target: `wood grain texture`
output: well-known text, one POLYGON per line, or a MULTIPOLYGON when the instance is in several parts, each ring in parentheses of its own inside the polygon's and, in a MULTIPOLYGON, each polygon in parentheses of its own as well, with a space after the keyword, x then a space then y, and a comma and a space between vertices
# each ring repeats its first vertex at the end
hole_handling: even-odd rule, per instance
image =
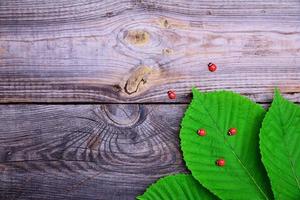
POLYGON ((144 0, 62 0, 58 1, 34 0, 0 0, 0 104, 0 117, 0 199, 38 199, 79 199, 122 200, 133 199, 144 191, 149 184, 161 177, 171 173, 186 172, 178 145, 178 134, 179 124, 189 98, 192 85, 206 91, 221 89, 233 90, 246 95, 258 102, 267 103, 271 101, 274 86, 278 86, 287 98, 300 103, 300 0, 248 1, 234 0, 230 1, 144 0), (86 104, 49 105, 45 104, 57 102, 103 103, 90 105, 86 104), (218 70, 214 73, 207 71, 207 65, 210 61, 218 64, 218 70), (177 92, 177 100, 168 100, 166 93, 171 89, 177 92), (42 102, 42 105, 8 104, 17 102, 42 102))
POLYGON ((11 199, 73 199, 121 200, 134 199, 139 194, 143 193, 147 186, 159 178, 168 174, 186 172, 179 149, 178 138, 179 124, 186 105, 104 104, 100 105, 0 105, 0 199, 6 200, 11 199))
POLYGON ((78 0, 47 1, 29 0, 24 1, 14 0, 2 0, 0 4, 0 102, 137 102, 141 103, 156 102, 170 102, 165 93, 170 89, 176 90, 178 98, 174 102, 189 102, 190 87, 195 86, 206 91, 220 89, 233 90, 249 96, 257 102, 270 102, 274 86, 278 86, 289 99, 300 102, 300 0, 250 1, 195 1, 121 0, 117 1, 109 0, 104 1, 90 0, 86 1, 78 0), (208 62, 215 62, 219 67, 216 73, 208 72, 207 67, 208 62))
POLYGON ((179 125, 187 104, 174 105, 156 104, 157 105, 135 104, 68 105, 21 105, 0 105, 0 200, 16 199, 23 200, 63 199, 82 200, 88 199, 107 200, 133 200, 138 195, 143 193, 149 185, 161 177, 171 174, 186 172, 178 142, 179 125))

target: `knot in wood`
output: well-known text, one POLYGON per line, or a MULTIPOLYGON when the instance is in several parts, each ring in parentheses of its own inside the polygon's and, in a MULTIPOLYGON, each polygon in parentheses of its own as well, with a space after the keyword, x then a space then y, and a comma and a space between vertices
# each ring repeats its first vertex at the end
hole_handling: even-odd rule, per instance
POLYGON ((121 127, 130 127, 134 125, 137 121, 139 121, 141 111, 139 105, 135 104, 109 104, 103 106, 103 110, 104 110, 107 117, 112 124, 121 127))
POLYGON ((165 55, 171 55, 173 52, 173 50, 169 48, 166 48, 162 50, 162 54, 165 55))
POLYGON ((150 39, 150 35, 147 31, 143 30, 129 30, 131 31, 126 31, 124 34, 124 39, 128 42, 134 45, 141 46, 142 46, 148 43, 150 39))
POLYGON ((148 66, 140 66, 132 73, 126 82, 125 87, 125 92, 130 95, 137 92, 140 88, 140 87, 146 83, 148 78, 152 71, 152 68, 148 66))
POLYGON ((166 18, 163 22, 163 26, 166 28, 170 28, 170 25, 167 19, 166 18))

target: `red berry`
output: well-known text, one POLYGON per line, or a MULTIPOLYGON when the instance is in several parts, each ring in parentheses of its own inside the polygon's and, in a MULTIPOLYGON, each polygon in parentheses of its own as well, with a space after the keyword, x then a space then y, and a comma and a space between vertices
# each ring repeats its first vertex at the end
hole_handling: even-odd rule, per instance
POLYGON ((203 129, 199 129, 197 132, 199 136, 205 136, 206 135, 206 131, 203 129))
POLYGON ((231 136, 236 134, 237 133, 237 129, 235 128, 230 128, 228 131, 228 135, 230 135, 231 136))
POLYGON ((209 63, 208 66, 209 71, 212 72, 213 72, 217 70, 217 66, 215 64, 211 63, 209 63))
POLYGON ((226 162, 225 161, 224 159, 219 159, 216 161, 216 165, 222 167, 224 166, 226 162))
POLYGON ((176 93, 174 91, 170 90, 169 92, 168 90, 168 94, 167 92, 169 99, 176 99, 176 93))

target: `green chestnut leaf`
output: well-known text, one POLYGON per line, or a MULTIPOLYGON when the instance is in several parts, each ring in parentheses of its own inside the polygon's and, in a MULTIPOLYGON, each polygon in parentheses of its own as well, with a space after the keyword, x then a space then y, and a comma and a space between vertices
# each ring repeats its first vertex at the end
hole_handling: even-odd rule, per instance
POLYGON ((291 200, 300 199, 300 107, 283 98, 277 89, 272 103, 264 119, 260 133, 260 147, 262 156, 262 160, 267 170, 271 183, 275 199, 291 200))
POLYGON ((273 199, 269 180, 265 169, 261 161, 261 157, 259 149, 259 133, 263 119, 265 115, 265 111, 260 105, 256 104, 247 98, 233 92, 225 91, 202 93, 193 87, 193 98, 188 108, 182 121, 180 133, 181 147, 186 164, 195 179, 199 181, 203 186, 222 199, 273 199), (206 133, 204 137, 197 134, 199 129, 204 129, 206 133), (237 129, 233 135, 228 132, 231 128, 237 129))
POLYGON ((191 175, 183 174, 178 174, 176 175, 171 175, 160 179, 155 183, 150 186, 143 195, 137 197, 138 200, 217 200, 218 198, 212 194, 206 189, 197 181, 191 175))

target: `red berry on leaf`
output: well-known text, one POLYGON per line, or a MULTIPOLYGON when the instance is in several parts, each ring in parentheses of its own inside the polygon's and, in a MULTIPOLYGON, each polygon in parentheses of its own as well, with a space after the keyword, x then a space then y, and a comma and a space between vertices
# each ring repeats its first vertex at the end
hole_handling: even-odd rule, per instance
POLYGON ((203 129, 199 129, 197 132, 199 136, 205 136, 206 135, 206 131, 203 129))
POLYGON ((226 162, 225 161, 224 159, 219 159, 216 161, 216 165, 222 167, 224 166, 226 162))
POLYGON ((211 63, 209 63, 208 66, 209 71, 212 72, 213 72, 217 70, 217 66, 215 64, 211 63))
POLYGON ((176 99, 176 93, 173 91, 171 90, 167 92, 169 99, 176 99))
POLYGON ((237 129, 235 128, 230 128, 228 131, 228 135, 230 135, 231 136, 236 134, 237 133, 237 129))

